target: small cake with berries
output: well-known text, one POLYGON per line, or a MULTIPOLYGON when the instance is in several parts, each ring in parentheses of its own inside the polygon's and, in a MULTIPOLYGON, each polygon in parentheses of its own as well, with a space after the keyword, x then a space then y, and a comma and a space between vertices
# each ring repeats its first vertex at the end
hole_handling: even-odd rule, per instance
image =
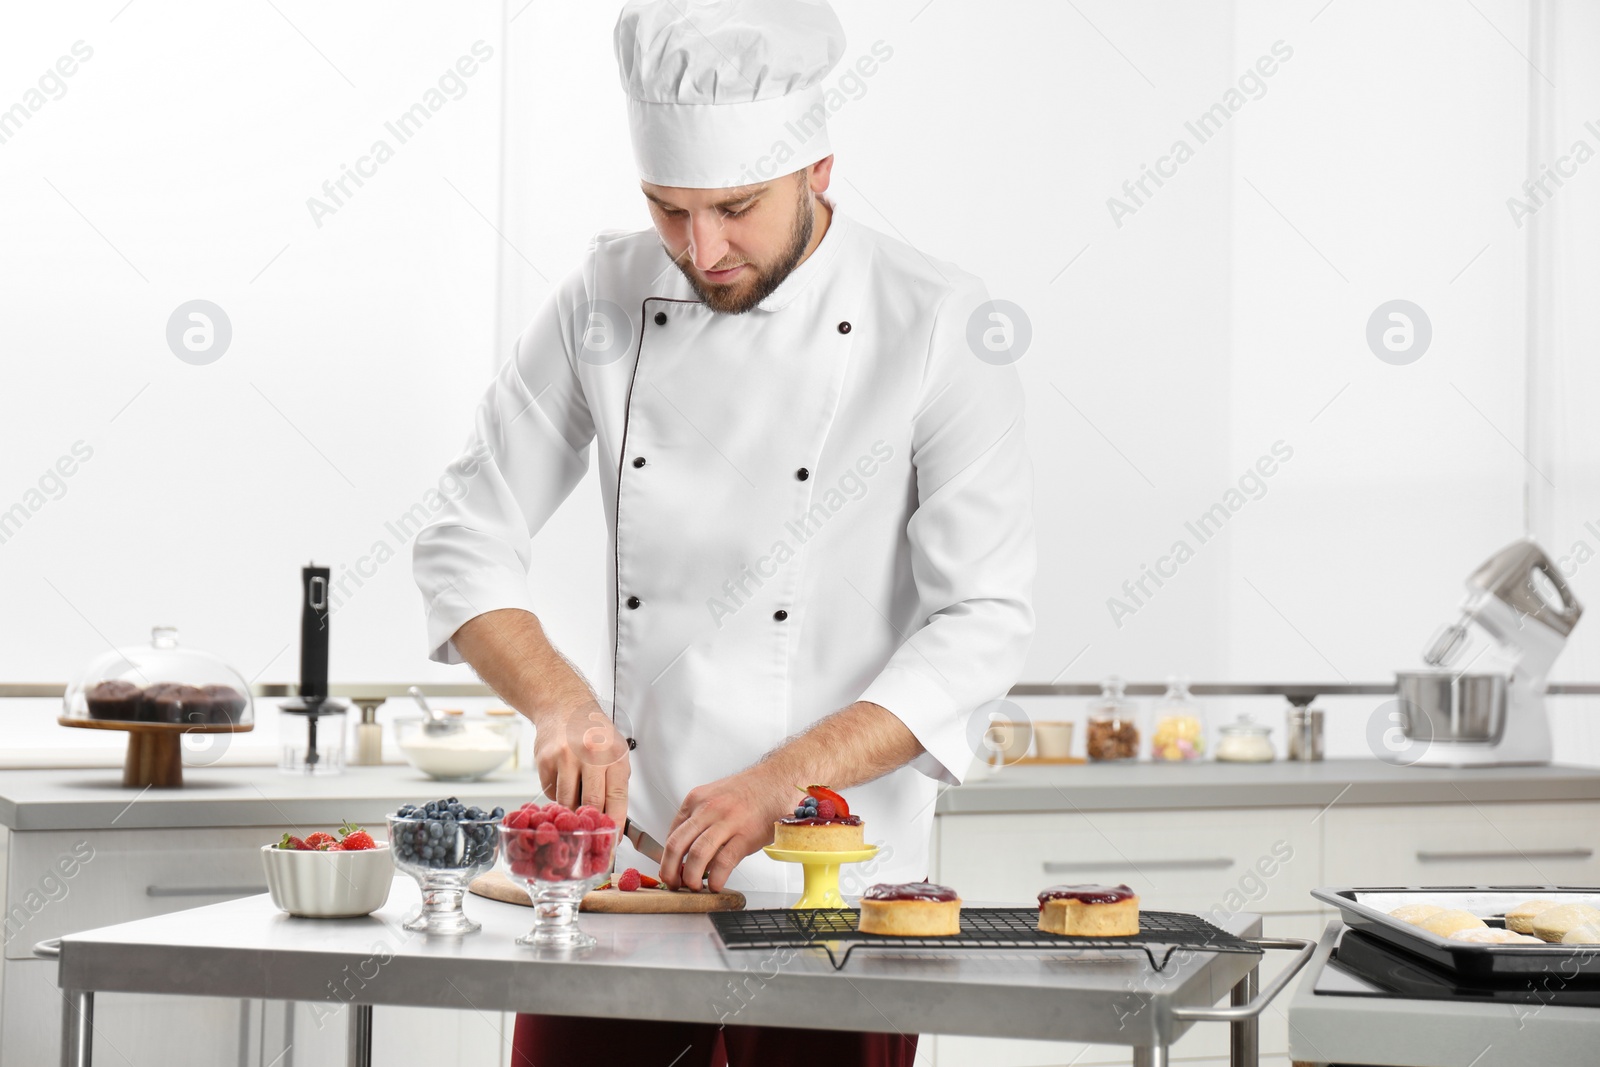
POLYGON ((1038 895, 1039 907, 1038 929, 1044 932, 1068 936, 1103 937, 1130 936, 1139 933, 1139 898, 1128 886, 1080 885, 1051 886, 1038 895))
POLYGON ((960 933, 960 897, 952 888, 929 883, 909 883, 905 884, 877 884, 870 887, 861 897, 858 930, 863 933, 907 937, 947 936, 960 933))
POLYGON ((782 850, 832 852, 856 851, 864 848, 864 822, 860 817, 851 814, 848 805, 842 796, 824 786, 813 785, 806 788, 806 797, 794 810, 793 815, 782 818, 774 824, 774 848, 782 850))

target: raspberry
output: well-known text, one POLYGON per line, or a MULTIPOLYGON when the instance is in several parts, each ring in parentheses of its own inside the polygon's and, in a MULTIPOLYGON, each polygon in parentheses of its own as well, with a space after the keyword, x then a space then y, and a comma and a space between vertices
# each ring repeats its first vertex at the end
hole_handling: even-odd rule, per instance
POLYGON ((817 807, 817 817, 823 820, 831 820, 835 818, 837 814, 837 810, 832 800, 825 798, 818 802, 817 807))
POLYGON ((588 831, 596 830, 599 825, 600 814, 592 808, 580 809, 577 816, 581 829, 588 831))
POLYGON ((563 833, 568 833, 581 828, 581 821, 575 813, 568 811, 564 811, 553 819, 555 828, 563 833))
POLYGON ((559 832, 554 824, 545 822, 538 825, 534 832, 533 837, 535 844, 541 846, 551 844, 559 840, 559 832))
POLYGON ((640 889, 642 882, 640 871, 630 868, 625 870, 616 883, 616 889, 625 892, 633 892, 640 889))
POLYGON ((504 817, 503 825, 513 829, 524 829, 528 824, 527 813, 523 810, 519 809, 509 813, 504 817))
POLYGON ((611 815, 603 813, 599 816, 599 822, 597 828, 608 830, 616 830, 616 823, 611 815))
POLYGON ((576 809, 575 813, 581 818, 587 814, 591 816, 598 816, 600 813, 598 809, 591 805, 584 805, 576 809))

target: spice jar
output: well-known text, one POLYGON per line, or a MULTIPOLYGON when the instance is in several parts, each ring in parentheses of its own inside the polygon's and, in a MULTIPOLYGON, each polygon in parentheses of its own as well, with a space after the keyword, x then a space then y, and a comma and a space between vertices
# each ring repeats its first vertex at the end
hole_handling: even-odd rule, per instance
POLYGON ((1272 762, 1276 756, 1270 738, 1270 728, 1256 723, 1248 714, 1242 714, 1239 719, 1219 728, 1220 737, 1215 752, 1215 760, 1227 762, 1272 762))
POLYGON ((1167 691, 1153 713, 1155 724, 1151 736, 1151 759, 1160 762, 1181 762, 1202 759, 1207 749, 1205 715, 1189 693, 1186 679, 1169 679, 1167 691))
POLYGON ((1119 677, 1111 676, 1102 683, 1102 693, 1099 700, 1089 706, 1086 739, 1086 755, 1090 761, 1132 760, 1138 757, 1140 736, 1137 724, 1138 711, 1137 704, 1124 697, 1125 682, 1119 677))

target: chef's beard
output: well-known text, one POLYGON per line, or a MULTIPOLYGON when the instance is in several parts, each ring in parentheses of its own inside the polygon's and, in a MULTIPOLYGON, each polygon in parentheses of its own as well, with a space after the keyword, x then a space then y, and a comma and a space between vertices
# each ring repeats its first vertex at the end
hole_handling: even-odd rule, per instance
POLYGON ((692 253, 688 251, 674 261, 702 302, 714 312, 726 314, 742 314, 756 307, 775 290, 803 259, 813 233, 815 208, 809 195, 809 185, 803 180, 798 183, 800 194, 789 245, 773 264, 765 266, 746 260, 754 275, 753 281, 744 278, 736 285, 711 285, 700 281, 688 260, 692 253))

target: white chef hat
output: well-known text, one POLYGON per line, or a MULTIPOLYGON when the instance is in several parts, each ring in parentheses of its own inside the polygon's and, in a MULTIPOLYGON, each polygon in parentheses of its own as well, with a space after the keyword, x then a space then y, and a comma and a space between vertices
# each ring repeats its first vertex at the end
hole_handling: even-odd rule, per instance
POLYGON ((841 58, 845 41, 843 27, 826 0, 630 0, 623 8, 614 31, 614 46, 627 102, 631 135, 640 178, 657 185, 693 188, 723 188, 756 183, 803 168, 831 153, 821 81, 841 58))

